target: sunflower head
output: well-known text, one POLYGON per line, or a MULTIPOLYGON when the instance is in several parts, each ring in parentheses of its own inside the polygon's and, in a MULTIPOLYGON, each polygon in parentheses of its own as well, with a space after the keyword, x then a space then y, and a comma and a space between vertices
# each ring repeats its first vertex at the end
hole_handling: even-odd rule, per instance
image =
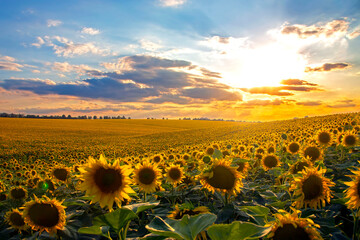
POLYGON ((322 240, 321 234, 317 231, 316 227, 321 227, 315 224, 310 218, 299 218, 300 211, 293 209, 293 213, 291 214, 282 210, 279 211, 279 213, 275 214, 275 221, 273 222, 273 226, 270 233, 268 237, 275 240, 289 240, 287 239, 296 240, 322 240))
POLYGON ((315 209, 325 206, 326 202, 330 202, 331 194, 330 187, 335 185, 332 181, 324 176, 326 169, 322 169, 318 170, 317 168, 306 168, 301 172, 301 176, 295 177, 291 185, 290 190, 294 190, 294 196, 296 199, 293 204, 295 206, 299 209, 305 206, 305 208, 308 206, 315 209))
POLYGON ((166 174, 166 180, 170 183, 175 185, 181 182, 184 176, 182 169, 182 168, 177 165, 172 165, 167 169, 166 174))
POLYGON ((332 137, 331 132, 330 132, 326 130, 322 130, 320 131, 319 131, 316 137, 316 141, 321 145, 331 145, 332 139, 332 137))
POLYGON ((305 148, 303 154, 305 158, 309 157, 312 162, 317 161, 315 160, 320 160, 322 157, 322 151, 316 146, 309 146, 305 148))
POLYGON ((313 165, 311 161, 310 162, 309 158, 307 158, 304 160, 298 161, 294 164, 291 166, 289 170, 291 174, 296 174, 303 171, 306 168, 312 167, 313 165))
POLYGON ((26 224, 36 231, 46 231, 51 234, 55 234, 57 230, 61 230, 66 225, 66 221, 65 208, 62 204, 62 202, 60 202, 55 199, 50 199, 46 197, 39 199, 35 197, 35 200, 30 201, 24 204, 23 211, 24 220, 26 224))
POLYGON ((355 175, 348 176, 352 178, 352 181, 348 182, 345 183, 348 187, 346 191, 345 192, 346 194, 346 198, 350 199, 346 202, 346 204, 349 209, 358 209, 360 206, 360 168, 351 172, 355 175))
POLYGON ((13 228, 19 230, 19 231, 28 229, 29 228, 27 224, 25 222, 22 213, 17 209, 12 209, 5 214, 5 221, 13 228))
POLYGON ((22 187, 12 187, 14 188, 10 189, 9 193, 9 197, 14 200, 25 200, 27 197, 27 190, 22 187))
POLYGON ((160 187, 161 181, 162 175, 161 177, 161 172, 157 165, 152 164, 148 161, 144 161, 142 164, 138 164, 135 171, 135 181, 139 186, 145 193, 149 193, 156 192, 159 187, 160 187))
POLYGON ((121 167, 118 160, 114 161, 112 165, 108 163, 104 156, 101 155, 99 160, 96 160, 90 157, 88 163, 80 169, 81 174, 80 179, 82 182, 80 186, 80 190, 86 191, 87 195, 91 196, 93 197, 92 202, 99 202, 101 207, 107 206, 111 212, 114 202, 121 206, 121 202, 127 200, 125 199, 130 199, 129 193, 133 193, 134 192, 129 185, 130 185, 130 181, 129 177, 131 170, 125 165, 121 167))
POLYGON ((61 167, 55 167, 52 171, 52 175, 59 181, 65 182, 68 179, 70 172, 68 169, 69 168, 61 167))
POLYGON ((289 153, 290 152, 291 154, 295 154, 299 152, 300 148, 300 144, 296 142, 291 142, 288 146, 287 148, 289 153))
POLYGON ((231 195, 235 195, 238 191, 239 192, 242 185, 242 180, 243 176, 240 172, 236 171, 236 168, 230 167, 230 162, 225 159, 221 159, 215 163, 210 168, 205 170, 201 176, 199 177, 200 181, 204 188, 208 189, 209 191, 213 192, 217 190, 222 193, 227 193, 231 195))
POLYGON ((343 135, 341 143, 345 146, 348 147, 353 147, 357 145, 359 140, 357 134, 356 134, 353 132, 347 132, 343 135))
POLYGON ((265 171, 267 171, 271 169, 280 165, 281 164, 276 155, 272 154, 264 155, 261 162, 263 167, 265 171))

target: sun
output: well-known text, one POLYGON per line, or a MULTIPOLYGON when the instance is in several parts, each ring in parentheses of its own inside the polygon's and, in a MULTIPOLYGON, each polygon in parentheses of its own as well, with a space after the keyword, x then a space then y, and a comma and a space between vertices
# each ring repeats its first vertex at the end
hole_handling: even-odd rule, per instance
POLYGON ((303 55, 299 54, 298 50, 290 46, 285 46, 276 42, 274 42, 258 47, 243 49, 238 51, 234 51, 233 55, 237 54, 237 56, 233 56, 231 57, 234 62, 227 67, 222 72, 223 82, 235 88, 245 88, 262 87, 267 86, 272 87, 281 86, 280 81, 287 79, 303 79, 305 76, 304 70, 306 66, 307 62, 303 55))

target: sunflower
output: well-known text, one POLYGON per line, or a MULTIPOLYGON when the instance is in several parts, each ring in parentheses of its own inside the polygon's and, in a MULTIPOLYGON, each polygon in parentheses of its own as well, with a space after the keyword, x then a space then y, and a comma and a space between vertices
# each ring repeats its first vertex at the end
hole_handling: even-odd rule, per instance
POLYGON ((329 187, 336 185, 330 180, 324 176, 326 169, 322 169, 318 170, 317 168, 306 168, 301 172, 303 176, 295 177, 291 185, 290 190, 294 190, 294 197, 298 197, 293 204, 295 206, 299 209, 305 206, 305 209, 309 204, 309 207, 315 209, 325 206, 326 202, 330 202, 331 195, 331 191, 329 187))
POLYGON ((22 213, 17 209, 13 209, 9 211, 5 214, 5 221, 15 229, 19 230, 19 231, 28 229, 28 227, 24 221, 22 213))
POLYGON ((182 219, 183 216, 187 214, 190 216, 194 216, 205 213, 210 213, 209 209, 205 206, 200 206, 195 208, 192 204, 184 203, 186 204, 179 205, 181 206, 177 205, 175 206, 175 210, 171 212, 170 213, 167 217, 175 220, 182 219))
POLYGON ((27 198, 27 190, 22 187, 14 187, 10 190, 9 195, 9 197, 14 200, 23 200, 27 198))
POLYGON ((156 192, 157 188, 159 188, 161 183, 161 174, 160 170, 157 165, 153 165, 155 164, 148 162, 150 161, 144 161, 143 163, 138 165, 135 171, 135 181, 144 192, 147 193, 156 192))
POLYGON ((52 199, 52 200, 45 196, 43 199, 38 199, 35 195, 35 199, 24 204, 23 211, 24 220, 26 224, 36 231, 46 231, 51 234, 55 234, 57 230, 61 230, 66 224, 66 217, 65 213, 64 206, 62 206, 62 202, 57 201, 56 199, 52 199))
POLYGON ((296 174, 303 171, 305 168, 305 167, 309 168, 310 166, 310 169, 313 165, 309 158, 305 158, 304 160, 297 161, 296 163, 290 166, 289 172, 292 174, 296 174))
POLYGON ((236 170, 241 173, 245 176, 250 168, 250 164, 247 162, 238 162, 237 165, 238 166, 236 170))
POLYGON ((167 170, 166 174, 166 178, 168 182, 175 185, 181 182, 184 176, 184 175, 182 170, 183 169, 176 165, 171 165, 167 170))
POLYGON ((67 180, 70 174, 70 172, 68 168, 64 167, 54 167, 54 169, 52 171, 52 175, 58 180, 64 182, 67 180))
POLYGON ((242 174, 237 171, 236 172, 236 168, 230 167, 230 162, 226 161, 225 159, 221 159, 215 163, 210 169, 204 171, 202 175, 199 178, 201 183, 203 187, 214 193, 216 189, 222 193, 227 193, 234 196, 236 192, 240 192, 240 187, 242 187, 242 178, 243 178, 242 174))
POLYGON ((315 160, 320 160, 322 157, 322 151, 316 146, 309 146, 305 148, 303 152, 303 156, 306 158, 309 157, 312 162, 317 161, 315 160))
POLYGON ((268 238, 275 240, 321 240, 323 239, 320 234, 315 227, 319 228, 320 226, 316 224, 309 218, 299 218, 300 211, 293 209, 293 213, 291 214, 283 210, 279 210, 279 213, 275 214, 275 220, 272 227, 270 234, 269 233, 268 238))
POLYGON ((103 155, 101 155, 99 161, 89 156, 89 163, 79 169, 81 173, 80 180, 84 181, 80 185, 80 190, 86 191, 87 195, 93 196, 92 202, 99 202, 102 208, 107 206, 111 212, 115 200, 117 205, 121 205, 121 202, 127 199, 130 199, 129 193, 135 193, 129 185, 130 183, 129 175, 132 171, 126 167, 128 166, 120 166, 118 160, 114 161, 112 165, 109 164, 103 155))
POLYGON ((299 153, 298 152, 300 149, 300 144, 296 142, 291 142, 288 146, 287 148, 290 153, 293 154, 299 153))
POLYGON ((350 187, 345 191, 346 195, 346 198, 349 198, 348 202, 345 204, 347 205, 349 209, 356 209, 360 207, 360 168, 359 168, 356 170, 351 172, 355 174, 356 175, 351 175, 352 181, 350 182, 345 182, 346 185, 350 187))
POLYGON ((332 136, 330 132, 326 130, 320 130, 317 135, 316 140, 320 145, 325 145, 323 146, 330 145, 331 145, 332 140, 332 136))
POLYGON ((266 171, 270 170, 270 169, 278 166, 282 163, 278 160, 278 158, 277 156, 272 154, 268 154, 263 157, 261 162, 264 169, 266 171))
POLYGON ((355 133, 351 132, 347 132, 345 133, 344 134, 342 140, 342 144, 347 147, 353 147, 357 145, 358 141, 358 137, 355 133))

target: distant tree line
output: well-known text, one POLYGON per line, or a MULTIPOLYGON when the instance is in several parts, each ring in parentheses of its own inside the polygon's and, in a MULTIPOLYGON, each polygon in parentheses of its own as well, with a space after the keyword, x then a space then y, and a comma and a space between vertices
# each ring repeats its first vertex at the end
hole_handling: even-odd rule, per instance
POLYGON ((66 116, 65 114, 61 115, 39 115, 29 114, 25 115, 25 114, 4 113, 0 113, 0 117, 15 118, 31 118, 50 119, 131 119, 130 117, 120 116, 99 116, 93 115, 95 116, 87 116, 87 115, 72 117, 74 116, 68 115, 66 116))

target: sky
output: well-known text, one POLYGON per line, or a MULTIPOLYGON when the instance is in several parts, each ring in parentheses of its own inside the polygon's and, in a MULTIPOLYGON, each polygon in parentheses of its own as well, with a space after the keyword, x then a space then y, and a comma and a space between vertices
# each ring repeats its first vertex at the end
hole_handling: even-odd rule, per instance
POLYGON ((359 111, 360 105, 360 1, 356 0, 260 0, 247 1, 239 0, 86 0, 38 1, 18 0, 0 0, 0 112, 44 115, 101 116, 128 116, 132 118, 159 118, 200 117, 255 121, 264 121, 359 111))

